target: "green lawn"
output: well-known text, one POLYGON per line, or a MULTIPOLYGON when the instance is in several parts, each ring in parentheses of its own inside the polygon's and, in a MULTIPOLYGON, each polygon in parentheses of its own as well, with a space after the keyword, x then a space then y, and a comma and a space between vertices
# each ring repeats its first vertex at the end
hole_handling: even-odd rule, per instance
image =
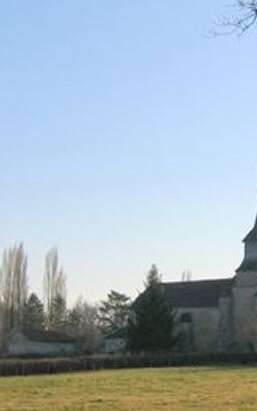
POLYGON ((116 411, 147 411, 212 410, 221 411, 238 410, 257 410, 257 368, 223 368, 219 367, 207 368, 199 368, 150 369, 91 372, 83 373, 43 376, 0 378, 0 411, 42 410, 47 411, 116 411))

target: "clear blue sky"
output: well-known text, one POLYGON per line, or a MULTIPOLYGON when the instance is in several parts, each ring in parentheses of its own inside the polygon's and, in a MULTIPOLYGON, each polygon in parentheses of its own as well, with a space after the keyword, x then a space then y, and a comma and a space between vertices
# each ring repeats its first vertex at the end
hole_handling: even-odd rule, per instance
POLYGON ((257 137, 256 130, 257 108, 257 31, 243 37, 221 37, 209 40, 206 36, 214 18, 223 12, 227 1, 194 0, 193 6, 186 0, 176 2, 149 0, 134 1, 56 0, 9 0, 1 4, 0 29, 0 143, 0 250, 17 241, 23 241, 29 253, 30 287, 41 290, 45 253, 51 246, 58 245, 61 260, 67 273, 70 298, 82 293, 90 300, 102 299, 110 287, 133 295, 141 288, 145 272, 153 261, 158 265, 166 282, 179 279, 184 268, 190 268, 194 279, 231 276, 242 257, 241 239, 252 226, 257 208, 257 137))

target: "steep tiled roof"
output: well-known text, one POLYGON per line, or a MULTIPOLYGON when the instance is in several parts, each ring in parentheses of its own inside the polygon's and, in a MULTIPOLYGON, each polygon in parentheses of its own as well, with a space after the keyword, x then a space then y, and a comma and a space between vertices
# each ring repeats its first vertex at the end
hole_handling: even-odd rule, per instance
POLYGON ((46 332, 40 331, 24 330, 23 332, 25 336, 31 340, 31 341, 35 341, 53 343, 70 343, 75 342, 75 339, 66 334, 52 331, 44 331, 46 332))
MULTIPOLYGON (((175 308, 200 308, 217 307, 219 303, 219 297, 226 295, 230 295, 234 280, 233 278, 229 279, 205 280, 199 281, 179 282, 161 283, 168 303, 175 308)), ((144 298, 144 293, 141 293, 134 303, 135 308, 139 304, 142 298, 144 298)))
POLYGON ((209 307, 214 307, 218 306, 220 296, 228 295, 231 293, 231 289, 233 285, 233 278, 231 279, 221 279, 213 280, 193 281, 187 282, 167 283, 163 283, 164 289, 168 302, 174 307, 190 307, 194 308, 209 307))

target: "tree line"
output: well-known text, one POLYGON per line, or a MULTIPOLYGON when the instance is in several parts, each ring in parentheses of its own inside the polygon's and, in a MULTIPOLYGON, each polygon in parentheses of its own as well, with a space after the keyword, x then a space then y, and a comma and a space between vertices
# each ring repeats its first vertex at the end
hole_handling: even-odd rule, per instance
POLYGON ((98 324, 98 307, 89 303, 82 297, 79 297, 73 306, 68 309, 67 304, 66 276, 59 264, 57 248, 50 249, 45 258, 45 269, 43 281, 43 296, 42 300, 35 292, 29 292, 28 277, 27 271, 28 265, 28 257, 25 252, 23 244, 19 244, 6 249, 3 254, 0 272, 0 337, 2 349, 4 347, 7 338, 10 332, 14 329, 20 329, 28 333, 52 333, 69 335, 78 341, 85 342, 85 349, 90 350, 95 350, 99 344, 101 339, 100 330, 98 324))
POLYGON ((148 351, 170 349, 174 344, 174 326, 175 316, 172 307, 168 305, 164 294, 160 275, 156 266, 154 264, 147 274, 144 286, 144 291, 133 301, 126 294, 111 290, 107 295, 106 299, 93 305, 80 296, 71 307, 67 307, 67 279, 64 271, 59 262, 58 253, 56 248, 51 249, 45 256, 45 269, 43 279, 43 286, 42 299, 34 292, 30 292, 27 270, 28 266, 28 258, 22 243, 4 250, 0 271, 0 326, 1 346, 4 347, 9 334, 14 329, 20 329, 28 333, 56 333, 68 335, 82 344, 84 350, 88 352, 94 352, 101 348, 105 337, 114 336, 121 333, 126 342, 127 349, 131 351, 148 351))

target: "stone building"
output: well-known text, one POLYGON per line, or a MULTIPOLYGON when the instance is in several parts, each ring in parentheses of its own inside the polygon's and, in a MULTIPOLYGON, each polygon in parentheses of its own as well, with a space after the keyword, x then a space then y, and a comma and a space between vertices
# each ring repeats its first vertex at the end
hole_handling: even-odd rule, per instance
POLYGON ((257 352, 257 219, 254 227, 243 241, 245 248, 244 258, 233 278, 212 280, 185 282, 163 283, 164 290, 167 300, 176 311, 177 319, 178 349, 182 351, 207 353, 218 352, 257 352))
MULTIPOLYGON (((255 225, 243 241, 245 248, 243 261, 232 278, 224 279, 162 283, 167 303, 176 311, 176 334, 178 338, 176 350, 180 352, 214 353, 221 352, 238 352, 242 353, 257 352, 257 218, 255 225)), ((140 304, 141 294, 134 304, 140 304)))

